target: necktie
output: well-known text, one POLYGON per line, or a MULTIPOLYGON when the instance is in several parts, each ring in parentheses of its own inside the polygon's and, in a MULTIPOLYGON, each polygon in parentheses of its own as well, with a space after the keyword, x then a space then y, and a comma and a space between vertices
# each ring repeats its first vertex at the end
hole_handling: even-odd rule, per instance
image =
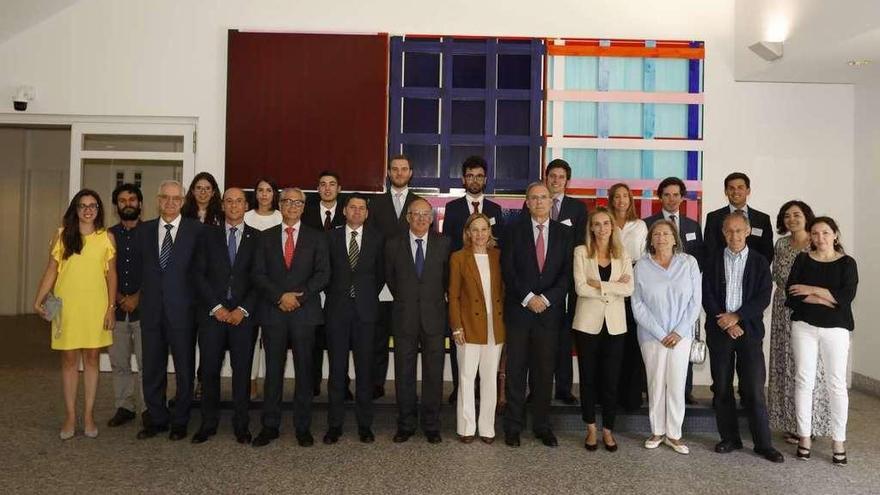
MULTIPOLYGON (((348 254, 351 269, 354 271, 357 265, 359 256, 359 247, 356 239, 358 234, 357 231, 352 231, 349 245, 348 254)), ((355 297, 355 290, 353 282, 349 292, 351 298, 355 297)))
POLYGON ((230 227, 229 232, 227 243, 230 266, 234 265, 237 249, 236 241, 236 237, 237 227, 230 227))
POLYGON ((402 200, 401 202, 402 193, 395 193, 394 196, 394 206, 397 218, 399 219, 401 215, 402 207, 402 200))
POLYGON ((165 225, 166 232, 161 247, 159 259, 160 267, 164 270, 167 266, 170 260, 171 252, 173 245, 173 240, 171 234, 171 230, 175 227, 169 223, 165 225))
POLYGON ((287 234, 287 238, 284 247, 284 259, 287 270, 291 268, 295 249, 294 236, 295 229, 292 227, 287 227, 286 230, 287 234))
MULTIPOLYGON (((551 210, 551 218, 552 220, 556 221, 558 220, 559 212, 559 200, 554 198, 553 203, 551 210)), ((543 228, 543 226, 540 227, 543 228)))
POLYGON ((670 222, 678 229, 678 226, 677 215, 672 214, 674 215, 670 215, 669 218, 670 222))
POLYGON ((423 271, 425 259, 423 247, 423 239, 416 239, 417 248, 415 256, 415 268, 418 276, 421 277, 423 271))
POLYGON ((479 201, 472 201, 471 203, 473 206, 473 213, 475 214, 480 213, 479 209, 479 205, 480 205, 479 201))
POLYGON ((330 210, 326 210, 325 213, 325 217, 323 225, 324 230, 330 230, 331 226, 331 214, 330 210))
POLYGON ((539 272, 543 272, 545 261, 546 254, 545 253, 545 243, 543 233, 544 225, 537 225, 538 231, 538 236, 536 242, 536 255, 538 264, 539 272))

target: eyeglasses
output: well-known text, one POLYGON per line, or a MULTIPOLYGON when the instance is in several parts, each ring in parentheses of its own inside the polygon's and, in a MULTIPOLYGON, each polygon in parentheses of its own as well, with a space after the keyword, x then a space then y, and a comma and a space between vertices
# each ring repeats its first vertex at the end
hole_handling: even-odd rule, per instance
POLYGON ((198 192, 212 192, 214 187, 210 186, 200 186, 196 185, 193 189, 198 192))
POLYGON ((486 180, 486 175, 480 174, 464 174, 464 179, 468 181, 482 181, 486 180))
POLYGON ((96 203, 92 203, 90 204, 78 204, 77 206, 78 210, 83 211, 97 211, 98 209, 98 204, 96 203))
POLYGON ((411 211, 410 210, 409 215, 415 218, 430 218, 433 212, 429 211, 411 211))
POLYGON ((181 196, 175 196, 160 194, 158 197, 160 201, 165 201, 174 202, 178 203, 183 201, 185 199, 181 196))
POLYGON ((305 201, 302 200, 286 199, 279 200, 279 205, 282 207, 290 207, 292 206, 297 207, 301 207, 305 205, 305 201))
POLYGON ((238 205, 245 204, 245 201, 246 202, 244 198, 239 198, 231 199, 233 198, 228 198, 224 200, 224 204, 229 205, 238 205))

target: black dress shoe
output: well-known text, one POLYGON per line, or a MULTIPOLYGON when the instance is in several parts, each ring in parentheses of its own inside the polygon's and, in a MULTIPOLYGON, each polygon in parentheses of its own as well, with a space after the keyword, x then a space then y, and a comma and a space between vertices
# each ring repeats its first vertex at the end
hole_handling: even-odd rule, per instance
POLYGON ((520 447, 521 443, 519 433, 505 432, 504 441, 505 439, 505 444, 511 447, 520 447))
POLYGON ((312 435, 309 431, 296 432, 296 438, 299 446, 304 447, 311 447, 314 443, 314 439, 312 435))
POLYGON ((166 425, 159 426, 153 425, 148 425, 138 432, 137 437, 140 440, 152 438, 156 436, 161 433, 168 431, 169 427, 166 425))
POLYGON ((374 387, 373 392, 373 400, 378 399, 385 396, 385 393, 384 386, 380 386, 378 385, 374 387))
POLYGON ((196 444, 204 443, 212 436, 216 435, 217 429, 215 428, 209 428, 205 429, 200 429, 191 439, 191 443, 196 444))
POLYGON ((442 438, 439 432, 440 431, 426 431, 425 434, 427 441, 432 444, 436 444, 442 442, 442 438))
POLYGON ((736 450, 744 448, 741 442, 727 440, 723 440, 715 445, 715 452, 723 454, 729 453, 736 450))
POLYGON ((566 405, 572 406, 578 404, 578 400, 574 395, 570 393, 564 394, 556 393, 555 399, 560 401, 566 405))
POLYGON ((271 441, 277 439, 279 436, 279 430, 272 428, 263 428, 253 440, 251 444, 255 447, 260 447, 268 445, 271 441))
POLYGON ((323 437, 323 443, 328 445, 337 443, 342 433, 341 428, 335 427, 330 427, 323 437))
POLYGON ((248 429, 237 429, 234 434, 237 442, 241 444, 250 444, 252 440, 252 435, 248 429))
POLYGON ((115 427, 120 426, 129 422, 136 418, 136 414, 134 412, 124 408, 118 408, 114 416, 108 421, 107 425, 110 427, 115 427))
POLYGON ((365 443, 372 443, 375 441, 375 437, 371 429, 367 428, 361 428, 358 432, 360 442, 365 443))
POLYGON ((173 441, 181 440, 187 437, 187 431, 186 427, 172 427, 169 435, 169 439, 173 441))
POLYGON ((398 429, 393 438, 393 443, 401 443, 405 442, 409 440, 411 436, 413 436, 414 432, 402 430, 398 429))
POLYGON ((557 439, 552 431, 548 431, 535 434, 536 438, 540 439, 545 446, 552 447, 557 447, 558 443, 557 439))
POLYGON ((772 447, 766 448, 754 448, 755 453, 761 456, 767 460, 774 463, 784 463, 784 457, 782 453, 772 447))
POLYGON ((346 388, 345 392, 345 396, 344 400, 347 402, 353 402, 354 400, 354 396, 351 391, 350 389, 346 388))

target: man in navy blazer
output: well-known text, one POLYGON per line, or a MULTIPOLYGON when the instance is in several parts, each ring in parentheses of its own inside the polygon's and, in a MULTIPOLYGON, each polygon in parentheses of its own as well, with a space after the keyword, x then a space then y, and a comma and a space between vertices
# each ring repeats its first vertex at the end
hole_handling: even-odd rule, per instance
POLYGON ((501 261, 506 293, 505 309, 507 368, 507 405, 504 418, 505 443, 512 447, 520 446, 520 434, 525 425, 525 398, 526 382, 530 381, 532 400, 532 427, 535 434, 547 446, 555 447, 558 443, 551 429, 548 415, 553 386, 552 377, 558 351, 559 330, 565 314, 565 299, 570 287, 572 276, 572 242, 570 230, 549 218, 552 198, 546 185, 537 181, 529 186, 525 197, 531 214, 506 229, 506 239, 501 261))
POLYGON ((774 254, 773 229, 768 215, 748 206, 747 202, 750 194, 750 179, 746 174, 739 172, 733 172, 724 179, 725 193, 729 201, 728 205, 707 214, 704 236, 707 257, 722 252, 725 246, 725 241, 722 231, 722 222, 727 215, 736 211, 742 211, 750 222, 751 230, 747 243, 750 249, 758 252, 767 260, 768 264, 772 262, 774 254))
POLYGON ((199 294, 199 302, 197 306, 198 336, 202 377, 202 398, 201 403, 202 423, 199 430, 192 438, 192 443, 203 443, 216 434, 219 421, 220 397, 220 375, 226 349, 229 349, 232 372, 232 388, 234 408, 233 428, 237 443, 249 444, 252 439, 249 429, 249 390, 251 365, 253 356, 254 320, 258 292, 251 282, 254 260, 260 232, 244 223, 243 218, 248 206, 244 192, 238 188, 229 188, 223 195, 224 224, 220 226, 206 226, 194 276, 199 294))
POLYGON ((194 373, 194 313, 195 293, 192 276, 197 249, 200 245, 202 226, 198 220, 183 218, 180 212, 184 197, 184 189, 178 181, 166 180, 161 183, 158 195, 160 217, 143 223, 138 229, 138 234, 143 267, 140 303, 141 311, 144 395, 150 420, 136 436, 140 439, 151 438, 171 428, 169 439, 178 440, 186 437, 193 391, 194 373), (174 361, 176 384, 176 394, 173 411, 169 411, 166 398, 168 353, 169 347, 174 361))
POLYGON ((260 289, 263 301, 260 319, 266 350, 266 371, 261 431, 251 444, 258 447, 267 445, 279 436, 284 371, 288 347, 293 349, 295 373, 294 410, 294 423, 298 444, 305 447, 313 445, 314 441, 310 430, 313 393, 313 354, 315 327, 324 321, 319 295, 329 281, 330 267, 326 236, 323 232, 304 225, 301 221, 306 196, 298 188, 287 188, 282 191, 279 202, 283 223, 261 232, 253 276, 254 284, 260 289))
POLYGON ((748 247, 746 239, 750 234, 749 219, 738 211, 725 218, 722 229, 727 248, 709 257, 703 273, 703 304, 706 314, 706 339, 709 348, 717 426, 721 440, 715 447, 717 453, 728 453, 743 447, 740 435, 733 386, 734 369, 739 363, 740 392, 747 401, 746 409, 755 452, 771 462, 784 462, 784 457, 772 445, 764 391, 766 372, 763 350, 764 325, 763 314, 770 302, 772 287, 772 280, 768 262, 760 253, 748 247))

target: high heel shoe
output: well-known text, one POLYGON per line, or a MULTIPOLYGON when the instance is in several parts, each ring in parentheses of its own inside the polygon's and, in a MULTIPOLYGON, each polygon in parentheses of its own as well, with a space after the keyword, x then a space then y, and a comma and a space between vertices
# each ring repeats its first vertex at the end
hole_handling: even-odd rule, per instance
POLYGON ((64 441, 69 440, 73 438, 75 434, 75 430, 66 431, 62 430, 61 429, 59 436, 60 440, 64 441))
POLYGON ((95 430, 87 430, 89 429, 84 430, 84 436, 88 438, 93 439, 97 438, 99 433, 97 428, 93 429, 95 430))
MULTIPOLYGON (((588 442, 588 440, 590 436, 590 432, 588 431, 587 435, 584 440, 584 446, 586 450, 591 451, 596 451, 598 447, 598 439, 593 443, 592 444, 588 442)), ((596 438, 599 435, 595 434, 596 438)))
POLYGON ((609 436, 607 437, 611 439, 613 443, 608 443, 603 436, 603 442, 605 449, 609 452, 616 452, 618 449, 618 445, 611 435, 607 435, 609 436))
POLYGON ((843 466, 847 465, 847 455, 845 451, 839 453, 833 452, 832 456, 832 460, 833 464, 839 466, 843 466))
POLYGON ((811 449, 809 448, 798 445, 796 452, 796 457, 802 460, 806 460, 810 459, 811 455, 811 449))

